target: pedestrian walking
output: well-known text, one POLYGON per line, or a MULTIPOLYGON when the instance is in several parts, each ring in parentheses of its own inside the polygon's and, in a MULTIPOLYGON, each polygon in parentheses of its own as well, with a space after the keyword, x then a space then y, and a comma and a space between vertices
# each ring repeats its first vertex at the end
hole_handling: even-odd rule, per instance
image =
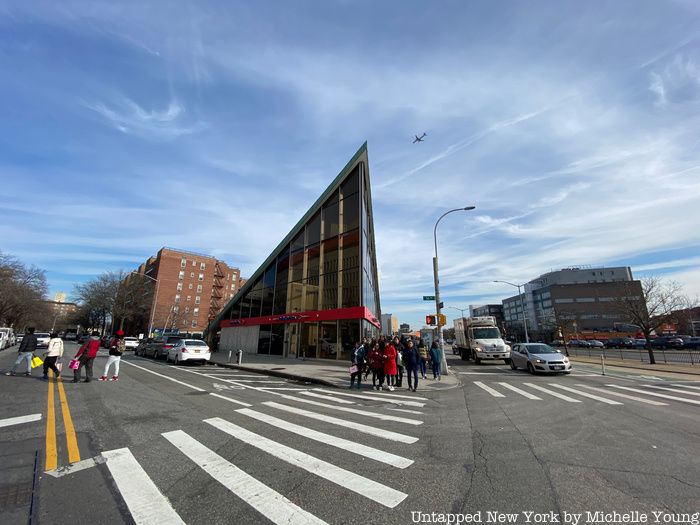
POLYGON ((373 389, 381 390, 384 379, 383 366, 384 368, 384 359, 380 348, 380 344, 373 340, 370 352, 368 355, 369 366, 372 372, 372 377, 373 389))
POLYGON ((403 379, 404 369, 402 357, 404 346, 403 342, 396 335, 393 340, 393 345, 396 351, 397 357, 396 359, 397 371, 395 379, 395 384, 397 388, 401 388, 403 379))
POLYGON ((357 390, 361 389, 361 383, 362 375, 365 364, 365 350, 364 346, 361 342, 357 341, 351 357, 351 361, 352 365, 350 369, 351 374, 350 381, 350 389, 352 389, 356 378, 357 382, 357 390))
POLYGON ((441 380, 441 370, 442 352, 439 347, 437 341, 433 341, 429 353, 430 358, 432 366, 433 379, 441 380))
POLYGON ((422 379, 427 379, 426 373, 427 369, 426 365, 428 360, 428 350, 422 337, 419 341, 418 345, 419 363, 419 367, 421 374, 422 379))
POLYGON ((86 377, 85 382, 91 382, 93 373, 92 372, 93 362, 100 348, 100 339, 98 331, 93 331, 90 337, 80 348, 74 359, 79 359, 79 367, 74 370, 74 377, 71 383, 76 383, 80 381, 82 367, 84 367, 86 377))
POLYGON ((384 359, 384 374, 387 379, 387 386, 388 390, 393 391, 394 389, 395 377, 397 373, 396 356, 397 352, 393 344, 389 343, 384 345, 384 348, 382 352, 384 359))
POLYGON ((109 369, 112 364, 114 364, 114 374, 108 381, 117 381, 119 377, 120 360, 125 350, 124 333, 122 330, 118 330, 114 339, 110 343, 110 347, 109 354, 103 375, 98 379, 101 381, 106 381, 109 374, 109 369))
POLYGON ((14 377, 16 368, 24 361, 26 361, 26 370, 25 375, 30 377, 32 368, 31 363, 37 347, 37 337, 34 335, 35 327, 28 327, 18 349, 18 355, 16 360, 10 371, 6 372, 6 375, 14 377))
POLYGON ((64 347, 62 339, 59 338, 56 332, 51 333, 47 351, 44 355, 43 372, 42 380, 48 380, 48 370, 51 369, 54 373, 56 379, 58 379, 60 375, 60 370, 57 366, 57 362, 61 359, 64 351, 64 347))
POLYGON ((406 369, 407 381, 409 390, 416 391, 418 384, 418 369, 420 357, 417 348, 415 348, 413 340, 409 340, 404 348, 402 352, 403 358, 403 363, 406 369), (413 378, 413 387, 412 384, 412 376, 413 378))

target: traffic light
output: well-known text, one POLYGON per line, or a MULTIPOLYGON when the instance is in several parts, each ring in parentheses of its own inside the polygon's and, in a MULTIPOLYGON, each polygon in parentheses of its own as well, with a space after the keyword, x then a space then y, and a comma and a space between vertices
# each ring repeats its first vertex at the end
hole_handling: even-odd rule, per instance
POLYGON ((427 315, 426 318, 426 324, 430 326, 434 325, 436 324, 436 320, 434 315, 427 315))
POLYGON ((444 314, 439 314, 439 325, 441 326, 445 326, 446 324, 446 318, 444 314))

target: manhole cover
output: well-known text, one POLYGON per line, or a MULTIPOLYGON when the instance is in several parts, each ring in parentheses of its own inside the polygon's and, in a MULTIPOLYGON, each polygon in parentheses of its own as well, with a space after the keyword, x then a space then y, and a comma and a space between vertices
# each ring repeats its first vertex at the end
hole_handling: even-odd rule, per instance
POLYGON ((8 509, 12 507, 28 505, 31 503, 32 489, 32 483, 30 482, 8 485, 0 485, 0 509, 8 509))

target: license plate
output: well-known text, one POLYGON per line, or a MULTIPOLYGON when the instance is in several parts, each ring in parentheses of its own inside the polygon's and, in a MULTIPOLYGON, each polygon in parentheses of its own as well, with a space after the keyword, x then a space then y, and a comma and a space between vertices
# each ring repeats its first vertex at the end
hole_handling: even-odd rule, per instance
POLYGON ((556 370, 561 370, 565 368, 562 366, 554 366, 555 371, 556 370))
POLYGON ((195 353, 200 353, 200 350, 199 349, 195 349, 195 353))

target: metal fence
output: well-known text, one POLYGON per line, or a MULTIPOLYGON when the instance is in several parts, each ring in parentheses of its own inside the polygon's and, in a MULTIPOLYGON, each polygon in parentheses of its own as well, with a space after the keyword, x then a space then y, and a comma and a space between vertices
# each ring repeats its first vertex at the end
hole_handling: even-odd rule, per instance
MULTIPOLYGON (((587 348, 569 347, 568 352, 570 356, 580 356, 584 357, 599 358, 602 354, 606 358, 634 361, 644 363, 650 363, 648 349, 625 349, 587 348)), ((652 349, 656 363, 700 365, 700 350, 670 350, 652 349)))

